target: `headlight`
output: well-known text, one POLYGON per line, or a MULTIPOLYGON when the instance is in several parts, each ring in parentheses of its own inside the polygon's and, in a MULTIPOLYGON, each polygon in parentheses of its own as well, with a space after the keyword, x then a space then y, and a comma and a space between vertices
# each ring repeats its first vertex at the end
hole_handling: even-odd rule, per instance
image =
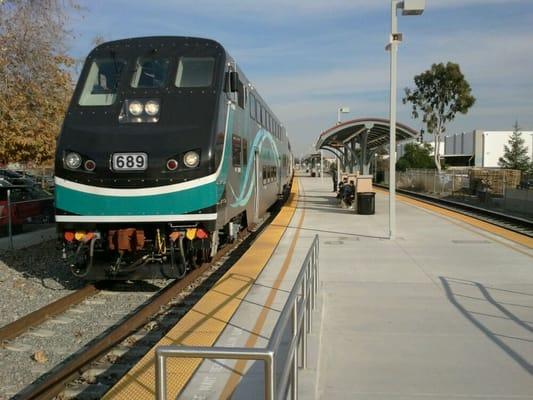
POLYGON ((158 102, 154 100, 150 100, 145 104, 144 108, 145 112, 150 116, 156 116, 159 112, 160 107, 158 102))
POLYGON ((72 152, 67 154, 64 161, 66 166, 71 169, 76 169, 80 167, 82 161, 81 156, 77 153, 72 152))
POLYGON ((190 168, 193 168, 198 166, 200 159, 199 160, 199 155, 197 152, 193 151, 188 151, 184 156, 183 160, 185 165, 190 168))
POLYGON ((134 116, 139 116, 142 114, 143 110, 143 106, 141 102, 137 101, 133 101, 129 103, 128 109, 129 113, 133 115, 134 116))

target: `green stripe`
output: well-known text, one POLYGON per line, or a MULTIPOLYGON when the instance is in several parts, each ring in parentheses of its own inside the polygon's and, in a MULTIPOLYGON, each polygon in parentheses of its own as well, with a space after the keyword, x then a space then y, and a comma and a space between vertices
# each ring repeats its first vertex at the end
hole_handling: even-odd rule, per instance
POLYGON ((147 196, 126 197, 91 194, 77 191, 60 186, 56 186, 56 207, 62 210, 81 215, 157 215, 190 213, 214 205, 218 202, 216 184, 211 183, 189 189, 171 193, 147 196))

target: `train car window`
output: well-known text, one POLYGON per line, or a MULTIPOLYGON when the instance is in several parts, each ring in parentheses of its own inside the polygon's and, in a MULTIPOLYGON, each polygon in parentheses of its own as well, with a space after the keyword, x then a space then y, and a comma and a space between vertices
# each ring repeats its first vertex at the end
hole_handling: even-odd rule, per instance
POLYGON ((238 106, 243 109, 244 109, 245 105, 245 88, 242 82, 242 81, 239 80, 237 85, 238 89, 238 106))
POLYGON ((247 163, 248 159, 248 143, 247 139, 243 138, 242 141, 242 162, 243 166, 245 166, 249 163, 247 163))
POLYGON ((139 57, 136 62, 135 69, 132 80, 131 85, 134 88, 155 88, 162 87, 166 82, 169 68, 170 60, 150 57, 139 57))
POLYGON ((179 61, 175 84, 176 87, 206 87, 212 84, 214 70, 215 60, 213 57, 181 57, 179 61))
POLYGON ((255 119, 255 106, 256 108, 255 97, 252 95, 251 94, 249 98, 250 100, 250 116, 254 121, 255 119))
POLYGON ((82 106, 105 106, 113 104, 116 99, 117 88, 121 75, 123 69, 126 63, 124 60, 113 58, 100 58, 93 61, 84 82, 83 89, 78 102, 82 106))
POLYGON ((242 150, 241 137, 237 135, 233 135, 232 138, 232 153, 233 167, 237 167, 241 166, 241 156, 242 150))
POLYGON ((256 98, 256 106, 255 115, 255 119, 260 125, 260 113, 261 107, 260 103, 256 98))
POLYGON ((262 172, 263 184, 265 184, 267 179, 267 171, 265 166, 263 166, 262 172))

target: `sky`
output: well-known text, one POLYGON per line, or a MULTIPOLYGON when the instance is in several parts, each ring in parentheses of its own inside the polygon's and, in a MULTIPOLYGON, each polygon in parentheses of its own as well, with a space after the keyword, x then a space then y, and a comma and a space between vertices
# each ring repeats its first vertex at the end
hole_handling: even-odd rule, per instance
MULTIPOLYGON (((191 1, 169 0, 80 0, 83 12, 71 16, 71 29, 75 37, 70 44, 69 51, 74 57, 82 59, 91 51, 93 38, 99 35, 108 40, 130 37, 160 35, 195 36, 215 39, 228 50, 286 128, 296 155, 309 153, 319 133, 335 124, 339 106, 349 107, 351 112, 342 116, 346 119, 373 117, 388 118, 389 102, 389 53, 384 50, 390 30, 390 0, 199 0, 191 1)), ((533 129, 533 0, 426 0, 426 9, 422 17, 400 16, 398 22, 403 38, 398 54, 398 120, 418 130, 423 127, 422 121, 412 119, 410 106, 401 103, 404 87, 413 87, 413 77, 430 68, 433 63, 452 61, 459 64, 477 100, 467 115, 459 114, 447 129, 447 135, 476 129, 493 130, 511 130, 516 120, 524 131, 533 129)))

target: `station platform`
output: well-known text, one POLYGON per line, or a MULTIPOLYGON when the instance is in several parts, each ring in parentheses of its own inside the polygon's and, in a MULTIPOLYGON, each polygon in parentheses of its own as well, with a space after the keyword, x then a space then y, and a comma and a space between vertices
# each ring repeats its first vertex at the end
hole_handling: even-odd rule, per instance
MULTIPOLYGON (((338 206, 328 178, 297 177, 298 190, 271 225, 261 234, 243 257, 213 288, 215 296, 203 299, 191 310, 188 325, 179 326, 188 315, 162 340, 164 344, 264 347, 315 234, 320 236, 320 307, 313 328, 314 341, 309 345, 311 363, 299 383, 300 399, 533 399, 533 246, 484 229, 479 225, 397 196, 397 237, 388 240, 387 193, 377 191, 375 215, 360 215, 338 206)), ((260 399, 263 395, 263 375, 258 363, 172 359, 168 361, 170 398, 199 399, 260 399)), ((154 357, 152 351, 105 396, 111 399, 154 398, 154 357)))

